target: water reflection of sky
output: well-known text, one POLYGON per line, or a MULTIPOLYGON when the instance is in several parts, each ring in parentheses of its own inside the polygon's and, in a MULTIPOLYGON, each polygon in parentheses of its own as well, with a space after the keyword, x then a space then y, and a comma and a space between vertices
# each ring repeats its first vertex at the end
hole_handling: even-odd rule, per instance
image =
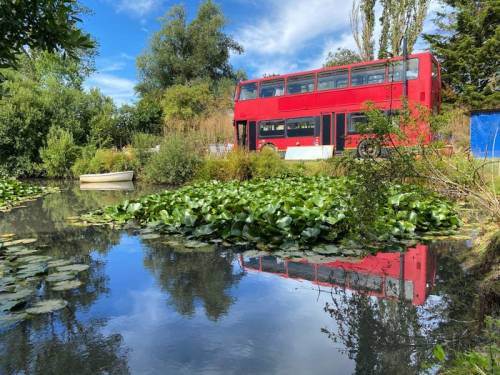
MULTIPOLYGON (((128 363, 132 373, 149 374, 171 373, 180 374, 207 374, 216 373, 233 374, 270 373, 281 374, 332 373, 333 367, 338 374, 352 373, 353 363, 336 349, 325 335, 321 334, 321 328, 331 324, 331 320, 322 310, 329 295, 317 292, 310 283, 284 279, 271 275, 248 274, 228 291, 235 298, 229 313, 216 321, 207 318, 202 302, 197 300, 194 316, 182 316, 168 302, 168 296, 160 289, 151 273, 143 267, 142 243, 136 237, 122 236, 119 244, 111 248, 105 259, 110 295, 100 297, 84 315, 91 318, 108 317, 107 323, 103 330, 104 335, 120 333, 129 352, 128 363)), ((236 260, 233 264, 235 269, 240 268, 236 260)))
MULTIPOLYGON (((174 252, 160 240, 145 241, 134 235, 98 228, 71 228, 65 219, 78 213, 119 201, 126 196, 116 193, 83 192, 73 186, 59 194, 51 195, 0 218, 0 232, 17 232, 19 236, 34 236, 47 254, 59 258, 75 257, 91 266, 80 289, 65 295, 71 309, 33 319, 0 333, 0 373, 81 374, 111 373, 154 374, 363 374, 376 372, 385 374, 416 374, 423 363, 431 359, 434 342, 447 328, 445 323, 463 321, 462 307, 455 305, 464 298, 447 299, 446 295, 466 285, 462 279, 459 264, 449 256, 439 269, 438 287, 428 299, 426 283, 432 286, 436 268, 435 257, 427 257, 427 247, 419 247, 405 253, 405 282, 413 282, 413 291, 423 291, 400 301, 394 293, 386 298, 377 298, 385 288, 373 288, 391 278, 398 281, 400 254, 383 254, 352 264, 333 262, 329 264, 290 263, 286 275, 274 273, 273 269, 249 269, 237 252, 190 253, 174 252), (331 288, 323 279, 328 268, 347 267, 343 275, 350 285, 331 288), (356 289, 366 282, 364 295, 356 289), (297 275, 315 282, 291 278, 297 275)), ((267 266, 282 265, 288 261, 270 257, 267 266)), ((252 264, 259 264, 255 257, 252 264)))

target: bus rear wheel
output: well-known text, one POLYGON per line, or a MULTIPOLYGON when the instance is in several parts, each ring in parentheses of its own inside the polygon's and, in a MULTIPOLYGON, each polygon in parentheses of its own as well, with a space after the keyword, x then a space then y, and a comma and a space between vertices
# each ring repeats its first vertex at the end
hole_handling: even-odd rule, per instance
POLYGON ((357 148, 357 152, 359 157, 365 159, 371 158, 375 158, 379 157, 381 153, 381 149, 379 144, 375 141, 371 139, 364 139, 358 144, 357 148))

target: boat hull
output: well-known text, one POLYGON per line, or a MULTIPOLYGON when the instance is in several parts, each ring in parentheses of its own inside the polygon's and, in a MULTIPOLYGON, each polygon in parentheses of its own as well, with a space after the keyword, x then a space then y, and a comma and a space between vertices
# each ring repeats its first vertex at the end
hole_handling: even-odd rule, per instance
POLYGON ((80 182, 86 183, 109 182, 132 181, 134 172, 132 171, 125 171, 123 172, 117 172, 98 174, 88 174, 79 176, 80 182))

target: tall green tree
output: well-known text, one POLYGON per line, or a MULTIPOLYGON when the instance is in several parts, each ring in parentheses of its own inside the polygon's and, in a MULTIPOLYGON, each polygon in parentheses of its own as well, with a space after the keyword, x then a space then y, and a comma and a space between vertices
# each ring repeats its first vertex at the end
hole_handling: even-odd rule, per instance
POLYGON ((207 79, 214 81, 227 77, 234 78, 235 74, 229 62, 229 56, 231 52, 240 53, 244 50, 237 42, 224 32, 225 19, 221 9, 210 0, 206 0, 200 6, 196 17, 189 23, 187 19, 186 9, 182 6, 174 6, 163 19, 162 29, 152 36, 149 50, 136 60, 140 75, 140 82, 136 89, 142 94, 153 93, 164 89, 175 84, 185 84, 196 79, 207 79))
POLYGON ((17 65, 19 55, 26 51, 41 50, 66 54, 74 58, 79 57, 81 50, 92 49, 95 45, 89 34, 82 31, 79 25, 81 21, 79 15, 83 9, 76 0, 0 0, 0 68, 12 67, 17 65))
POLYGON ((435 22, 439 32, 432 34, 425 34, 424 39, 430 44, 431 50, 440 60, 442 69, 442 80, 448 88, 445 92, 445 100, 452 102, 458 102, 474 108, 500 107, 500 2, 496 1, 462 0, 442 0, 447 7, 446 12, 438 12, 435 22))
POLYGON ((375 6, 376 0, 354 0, 353 3, 350 19, 352 33, 359 51, 359 55, 363 61, 368 61, 373 60, 374 56, 374 39, 373 39, 375 23, 375 6))
POLYGON ((403 52, 403 39, 406 35, 408 52, 411 53, 418 38, 423 29, 423 25, 427 12, 430 0, 381 0, 381 4, 383 9, 380 21, 382 29, 379 44, 379 49, 378 58, 384 58, 394 56, 400 56, 403 52))

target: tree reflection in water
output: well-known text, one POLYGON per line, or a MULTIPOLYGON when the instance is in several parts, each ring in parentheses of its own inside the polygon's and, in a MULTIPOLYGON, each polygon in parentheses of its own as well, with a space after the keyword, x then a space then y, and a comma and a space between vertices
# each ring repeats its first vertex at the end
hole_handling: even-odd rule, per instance
POLYGON ((206 253, 194 252, 183 253, 174 251, 166 246, 152 244, 144 256, 144 266, 153 273, 162 289, 168 293, 170 302, 180 314, 191 316, 195 313, 196 300, 202 301, 207 318, 216 321, 222 316, 228 313, 230 307, 234 302, 234 298, 230 296, 229 289, 243 277, 243 272, 234 272, 233 267, 235 256, 232 251, 215 251, 206 253))

